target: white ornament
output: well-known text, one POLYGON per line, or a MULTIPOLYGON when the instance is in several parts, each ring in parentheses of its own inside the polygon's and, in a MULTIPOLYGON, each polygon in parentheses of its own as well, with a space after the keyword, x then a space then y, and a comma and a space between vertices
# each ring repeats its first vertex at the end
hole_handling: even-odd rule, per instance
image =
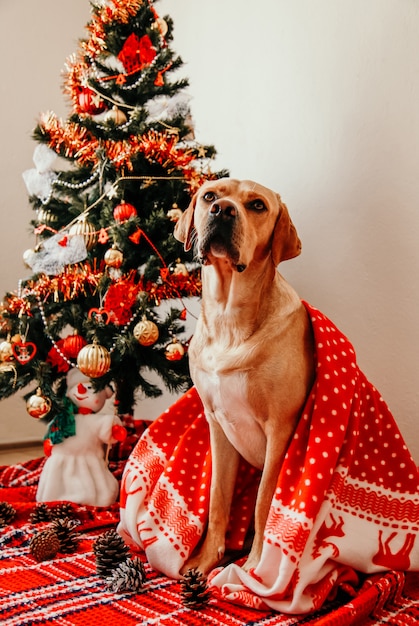
POLYGON ((75 434, 52 446, 52 450, 44 465, 41 473, 36 496, 37 502, 64 500, 86 505, 107 507, 117 501, 119 487, 118 481, 109 470, 106 453, 107 447, 117 441, 122 441, 126 433, 121 421, 117 416, 101 412, 104 408, 107 400, 112 396, 113 392, 109 386, 96 392, 90 379, 75 368, 67 373, 67 396, 77 408, 75 416, 75 434))
POLYGON ((170 97, 163 95, 155 97, 146 104, 145 107, 149 115, 147 122, 170 119, 176 115, 186 117, 190 110, 189 105, 190 97, 189 95, 180 93, 172 97, 170 97))
POLYGON ((63 271, 66 265, 73 264, 83 260, 88 256, 84 239, 82 235, 70 236, 66 233, 61 232, 45 240, 39 250, 31 256, 25 257, 25 262, 31 267, 34 272, 38 273, 42 272, 48 275, 56 275, 63 271))
POLYGON ((37 196, 42 202, 47 202, 50 196, 52 188, 52 184, 59 176, 50 169, 57 158, 57 153, 44 144, 39 144, 34 151, 33 160, 36 168, 25 170, 22 175, 29 194, 37 196))
POLYGON ((98 62, 102 65, 110 70, 114 71, 115 73, 124 74, 125 70, 123 63, 115 56, 111 54, 102 55, 98 58, 98 62))

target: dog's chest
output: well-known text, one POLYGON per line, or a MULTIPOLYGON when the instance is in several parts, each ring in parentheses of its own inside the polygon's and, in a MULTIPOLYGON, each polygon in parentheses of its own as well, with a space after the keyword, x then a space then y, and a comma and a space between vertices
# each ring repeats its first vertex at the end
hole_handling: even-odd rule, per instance
POLYGON ((214 420, 219 423, 225 434, 232 444, 249 463, 259 468, 263 467, 266 445, 265 436, 249 401, 247 389, 248 374, 244 372, 220 373, 214 371, 210 372, 197 369, 194 376, 194 381, 205 407, 208 420, 214 420))

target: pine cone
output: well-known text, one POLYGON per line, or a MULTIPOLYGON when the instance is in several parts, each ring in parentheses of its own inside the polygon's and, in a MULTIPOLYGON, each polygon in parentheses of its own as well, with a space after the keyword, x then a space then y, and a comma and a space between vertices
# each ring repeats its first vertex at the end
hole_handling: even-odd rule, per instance
POLYGON ((70 518, 70 519, 74 517, 74 510, 73 506, 69 503, 64 502, 57 505, 52 509, 51 514, 52 519, 61 519, 70 518))
POLYGON ((67 554, 75 552, 77 549, 79 539, 78 534, 74 528, 78 525, 77 521, 66 518, 62 519, 56 518, 52 523, 50 528, 56 533, 60 543, 59 551, 67 554))
POLYGON ((46 529, 38 532, 31 538, 29 547, 31 553, 38 562, 54 558, 59 550, 60 548, 60 542, 58 537, 54 531, 50 529, 46 529))
POLYGON ((190 608, 199 608, 208 603, 210 598, 211 594, 207 587, 207 577, 195 568, 187 571, 181 583, 181 589, 182 601, 184 605, 190 608))
POLYGON ((137 592, 141 590, 146 580, 146 574, 144 564, 137 556, 133 558, 129 558, 118 565, 106 579, 106 583, 109 590, 115 593, 118 593, 126 591, 133 592, 137 592))
POLYGON ((51 520, 52 515, 51 514, 51 510, 46 503, 38 503, 35 508, 35 509, 30 516, 30 521, 34 524, 51 520))
POLYGON ((0 527, 6 526, 11 523, 14 519, 16 514, 16 510, 14 508, 10 503, 1 501, 0 504, 0 527))
POLYGON ((93 544, 93 551, 95 555, 97 574, 103 578, 108 577, 118 565, 127 559, 130 555, 129 549, 124 542, 121 536, 114 530, 110 530, 98 537, 93 544))

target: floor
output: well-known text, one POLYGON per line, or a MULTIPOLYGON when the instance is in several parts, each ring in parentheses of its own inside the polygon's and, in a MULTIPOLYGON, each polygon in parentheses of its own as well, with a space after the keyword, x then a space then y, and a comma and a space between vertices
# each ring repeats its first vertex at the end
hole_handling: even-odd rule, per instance
POLYGON ((8 465, 12 465, 26 461, 32 459, 44 456, 42 444, 37 445, 33 445, 18 447, 11 447, 7 449, 3 448, 0 448, 0 466, 8 465))

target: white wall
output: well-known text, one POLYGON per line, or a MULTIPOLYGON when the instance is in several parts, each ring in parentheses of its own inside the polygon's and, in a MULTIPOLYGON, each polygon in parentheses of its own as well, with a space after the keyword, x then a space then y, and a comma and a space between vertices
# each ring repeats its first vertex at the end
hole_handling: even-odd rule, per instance
POLYGON ((302 257, 282 265, 281 270, 304 298, 322 310, 346 333, 355 346, 361 367, 381 392, 394 413, 415 457, 419 461, 419 278, 419 4, 414 0, 260 0, 257 4, 248 0, 175 0, 165 0, 158 5, 175 20, 175 48, 186 62, 185 73, 190 78, 193 110, 199 140, 213 142, 219 153, 219 163, 229 168, 233 177, 254 179, 280 192, 290 211, 303 243, 302 257))
MULTIPOLYGON (((1 182, 0 205, 0 300, 9 291, 17 290, 18 280, 28 275, 22 260, 22 253, 35 244, 29 223, 34 216, 22 178, 22 172, 33 166, 32 156, 36 143, 30 138, 40 112, 53 110, 59 115, 65 116, 67 111, 66 102, 61 91, 61 71, 68 56, 75 51, 78 39, 84 35, 84 27, 90 17, 90 3, 86 0, 72 0, 71 5, 63 0, 0 0, 0 57, 2 61, 2 76, 0 82, 0 176, 1 182)), ((46 427, 27 415, 24 403, 19 394, 0 402, 0 445, 10 441, 42 439, 46 427)))
MULTIPOLYGON (((279 191, 288 206, 303 243, 303 256, 282 266, 282 271, 303 297, 326 313, 352 339, 360 365, 388 402, 415 456, 419 462, 419 335, 416 324, 419 307, 419 251, 417 243, 419 228, 419 4, 414 0, 261 0, 256 4, 247 0, 162 0, 155 5, 161 14, 168 13, 176 21, 173 46, 186 63, 182 73, 190 79, 193 111, 198 141, 215 144, 219 154, 218 166, 229 168, 233 177, 254 179, 279 191)), ((4 149, 0 157, 2 184, 0 223, 0 294, 14 286, 24 270, 20 253, 33 243, 26 230, 31 216, 20 173, 30 166, 34 145, 29 136, 38 112, 49 108, 66 115, 58 74, 82 33, 89 14, 88 0, 72 0, 71 7, 62 0, 39 0, 35 3, 1 0, 0 13, 2 59, 11 59, 3 70, 0 126, 4 149), (15 23, 19 23, 19 46, 16 39, 15 23), (22 23, 22 10, 29 19, 22 23)), ((20 422, 28 434, 26 409, 9 409, 9 400, 0 403, 0 441, 9 438, 20 422)), ((157 414, 163 405, 157 403, 147 411, 157 414)))

